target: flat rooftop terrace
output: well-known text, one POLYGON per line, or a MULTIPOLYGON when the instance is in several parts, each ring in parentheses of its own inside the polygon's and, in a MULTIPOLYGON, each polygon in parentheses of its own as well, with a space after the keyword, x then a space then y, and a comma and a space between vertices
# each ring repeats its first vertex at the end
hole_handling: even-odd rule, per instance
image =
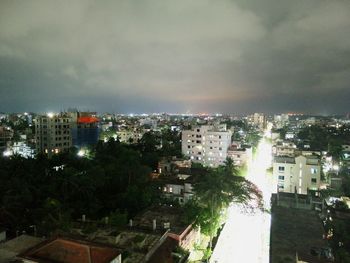
POLYGON ((271 240, 270 263, 283 263, 296 262, 296 252, 298 252, 299 259, 305 259, 306 262, 331 262, 324 259, 311 255, 311 249, 315 248, 319 249, 327 247, 327 244, 323 237, 324 232, 322 223, 316 211, 300 209, 281 207, 274 206, 272 210, 271 236, 271 240))

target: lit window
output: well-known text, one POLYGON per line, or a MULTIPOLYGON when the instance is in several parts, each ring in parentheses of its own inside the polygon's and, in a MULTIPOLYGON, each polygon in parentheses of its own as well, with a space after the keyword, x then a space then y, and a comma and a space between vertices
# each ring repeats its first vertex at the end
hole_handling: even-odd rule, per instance
POLYGON ((316 174, 317 173, 317 169, 315 168, 311 168, 311 174, 316 174))

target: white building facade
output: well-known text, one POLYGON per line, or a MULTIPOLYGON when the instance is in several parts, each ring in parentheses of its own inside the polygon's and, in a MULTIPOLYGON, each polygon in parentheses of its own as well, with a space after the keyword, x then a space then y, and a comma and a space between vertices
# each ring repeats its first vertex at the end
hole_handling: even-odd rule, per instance
POLYGON ((251 146, 250 148, 229 149, 228 150, 228 158, 232 159, 232 160, 234 164, 235 165, 239 167, 251 164, 253 155, 251 146))
POLYGON ((208 126, 206 125, 187 130, 182 131, 182 152, 185 156, 189 157, 194 162, 200 163, 205 166, 214 167, 224 164, 227 157, 227 151, 231 143, 232 132, 226 129, 226 125, 208 126))
POLYGON ((312 155, 306 156, 300 155, 296 157, 275 157, 273 165, 273 174, 274 178, 277 182, 278 191, 283 192, 303 194, 308 194, 308 189, 313 190, 317 190, 320 188, 321 180, 321 169, 320 160, 318 156, 312 155))
POLYGON ((36 149, 38 153, 41 152, 49 155, 56 154, 62 151, 68 150, 72 145, 72 136, 71 132, 72 124, 72 120, 69 115, 61 114, 49 114, 47 115, 38 116, 34 121, 35 125, 35 131, 36 149))
POLYGON ((266 129, 267 124, 267 120, 266 116, 262 113, 254 113, 253 115, 249 115, 247 119, 249 125, 255 126, 256 127, 263 131, 264 130, 266 129))

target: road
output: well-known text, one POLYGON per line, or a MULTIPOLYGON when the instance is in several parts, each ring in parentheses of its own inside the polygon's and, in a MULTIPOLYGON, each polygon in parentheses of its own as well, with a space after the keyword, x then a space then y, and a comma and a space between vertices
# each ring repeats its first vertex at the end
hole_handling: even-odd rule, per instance
MULTIPOLYGON (((271 218, 269 213, 265 213, 258 211, 252 214, 244 211, 239 204, 234 204, 229 207, 227 221, 220 235, 210 261, 212 263, 269 263, 269 251, 270 229, 271 218)), ((266 139, 262 139, 258 145, 255 157, 248 169, 247 179, 256 184, 263 194, 265 208, 270 209, 270 200, 272 189, 276 189, 273 185, 271 176, 267 175, 266 170, 271 166, 271 145, 266 139)))

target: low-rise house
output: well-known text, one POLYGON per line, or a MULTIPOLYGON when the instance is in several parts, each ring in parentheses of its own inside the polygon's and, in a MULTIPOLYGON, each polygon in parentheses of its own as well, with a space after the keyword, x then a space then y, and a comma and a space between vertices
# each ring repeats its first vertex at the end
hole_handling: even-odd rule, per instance
POLYGON ((22 262, 27 263, 56 262, 54 263, 84 263, 88 262, 101 263, 122 263, 121 250, 109 245, 75 239, 63 238, 59 237, 53 239, 47 240, 37 245, 18 255, 18 259, 22 259, 22 262))
POLYGON ((294 156, 297 149, 296 145, 292 142, 288 141, 278 141, 272 148, 272 152, 274 156, 290 156, 290 157, 294 156))
POLYGON ((120 142, 129 143, 137 143, 142 137, 143 133, 138 131, 126 130, 121 130, 123 131, 118 131, 116 132, 116 136, 117 136, 120 142))
POLYGON ((250 164, 252 160, 252 149, 251 147, 247 147, 237 148, 233 146, 232 146, 228 149, 227 156, 227 157, 231 159, 235 165, 240 167, 243 166, 250 164))
POLYGON ((161 159, 158 164, 158 173, 161 174, 165 174, 176 173, 182 168, 191 168, 192 163, 191 160, 181 158, 173 157, 165 157, 161 159))
POLYGON ((184 212, 183 209, 174 207, 166 206, 156 206, 149 209, 135 218, 133 223, 137 228, 146 229, 153 231, 162 230, 167 230, 167 236, 171 238, 176 241, 178 245, 184 249, 189 250, 193 248, 194 244, 198 242, 200 237, 199 230, 195 229, 192 224, 188 224, 183 221, 184 212))
POLYGON ((186 174, 177 174, 179 175, 168 176, 170 177, 160 179, 163 186, 162 187, 162 195, 166 198, 175 201, 180 202, 178 203, 183 204, 187 202, 192 199, 194 194, 192 185, 193 183, 193 176, 186 174))

